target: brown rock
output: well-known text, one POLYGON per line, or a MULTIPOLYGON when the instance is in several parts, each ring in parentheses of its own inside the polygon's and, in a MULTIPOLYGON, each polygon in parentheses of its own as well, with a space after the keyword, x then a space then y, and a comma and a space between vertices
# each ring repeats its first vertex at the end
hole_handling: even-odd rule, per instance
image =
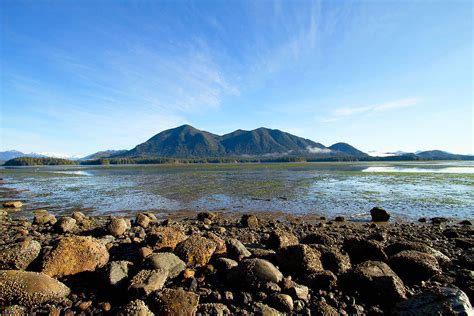
POLYGON ((150 225, 151 219, 146 215, 142 213, 139 213, 136 218, 136 221, 137 225, 142 226, 140 227, 146 228, 150 225))
POLYGON ((0 270, 0 306, 6 306, 14 304, 19 304, 25 306, 32 306, 49 302, 59 302, 67 296, 69 295, 70 291, 68 287, 62 283, 42 273, 21 271, 17 270, 0 270))
POLYGON ((192 292, 185 291, 182 289, 165 289, 160 292, 155 292, 153 299, 150 305, 152 311, 157 315, 167 315, 171 316, 173 315, 192 316, 196 313, 199 301, 199 295, 192 292))
POLYGON ((93 271, 97 268, 103 267, 109 261, 109 254, 106 247, 96 239, 92 237, 74 236, 72 237, 67 237, 60 240, 56 247, 52 250, 51 254, 44 259, 42 272, 50 276, 57 277, 72 275, 82 272, 89 271, 93 271))
POLYGON ((39 225, 43 225, 47 224, 54 225, 57 221, 56 217, 52 214, 49 214, 47 210, 37 210, 35 211, 34 212, 34 219, 33 223, 39 225))
POLYGON ((126 219, 113 217, 107 226, 108 231, 111 235, 115 237, 119 237, 123 235, 127 230, 129 227, 125 220, 126 219))
POLYGON ((198 307, 198 314, 203 315, 222 316, 226 315, 230 315, 232 314, 226 305, 219 303, 207 303, 205 304, 199 304, 198 307))
POLYGON ((258 218, 255 215, 251 214, 244 214, 241 219, 241 223, 243 227, 253 228, 258 228, 259 224, 258 218))
POLYGON ((292 233, 280 230, 276 230, 271 233, 268 240, 268 246, 273 249, 277 249, 290 246, 299 244, 299 241, 297 237, 293 234, 292 233))
POLYGON ((120 316, 154 316, 154 315, 150 310, 146 304, 141 300, 138 299, 130 302, 121 309, 118 311, 117 315, 120 316))
POLYGON ((369 240, 358 238, 350 238, 344 242, 344 248, 347 252, 349 254, 350 258, 353 263, 358 263, 370 260, 377 261, 387 261, 387 256, 384 251, 382 243, 374 240, 369 240))
POLYGON ((216 243, 209 239, 200 236, 194 235, 183 241, 179 243, 176 247, 175 252, 187 265, 194 266, 205 266, 209 261, 216 249, 216 243))
POLYGON ((147 241, 154 251, 172 250, 174 250, 177 244, 185 240, 187 237, 182 231, 174 227, 166 227, 157 227, 151 232, 147 236, 147 241))
POLYGON ((219 255, 226 254, 227 250, 226 244, 224 240, 215 234, 211 232, 207 232, 206 235, 206 237, 213 241, 216 245, 216 249, 214 253, 219 255))
POLYGON ((24 204, 20 201, 7 201, 3 203, 3 207, 6 208, 21 208, 23 205, 24 204))
POLYGON ((57 230, 62 233, 71 233, 77 230, 77 226, 76 222, 77 222, 74 218, 66 216, 65 217, 61 217, 57 223, 55 224, 57 230))
POLYGON ((389 263, 393 269, 405 282, 412 283, 418 283, 427 280, 435 275, 442 273, 437 260, 433 255, 413 250, 407 250, 401 252, 396 255, 391 257, 389 263))
POLYGON ((340 315, 337 309, 335 308, 323 301, 319 301, 315 304, 314 308, 316 313, 316 315, 333 316, 338 316, 340 315))
POLYGON ((282 270, 286 272, 291 275, 296 275, 302 277, 304 277, 311 273, 323 270, 323 266, 321 260, 321 253, 307 245, 300 244, 298 245, 289 246, 281 249, 280 250, 277 255, 277 259, 278 263, 282 270))

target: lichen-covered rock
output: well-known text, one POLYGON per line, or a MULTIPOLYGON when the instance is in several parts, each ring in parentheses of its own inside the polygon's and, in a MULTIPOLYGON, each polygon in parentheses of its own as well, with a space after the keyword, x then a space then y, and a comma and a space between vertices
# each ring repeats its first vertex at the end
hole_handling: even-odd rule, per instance
POLYGON ((355 264, 370 260, 375 261, 387 261, 388 258, 384 251, 383 246, 380 242, 373 240, 369 240, 358 238, 351 238, 344 241, 344 246, 345 251, 349 254, 351 261, 355 264))
POLYGON ((433 256, 437 259, 439 264, 442 265, 448 264, 451 260, 450 258, 441 252, 421 242, 404 241, 400 241, 391 244, 385 247, 385 252, 390 256, 397 254, 402 251, 407 250, 413 250, 421 252, 427 253, 433 256))
POLYGON ((21 271, 17 270, 0 270, 0 306, 6 306, 16 304, 28 307, 49 302, 59 302, 70 294, 70 289, 62 283, 42 273, 21 271))
POLYGON ((265 304, 258 302, 256 303, 255 304, 253 310, 254 314, 260 316, 280 316, 284 315, 277 310, 265 304))
POLYGON ((318 301, 314 306, 314 310, 316 315, 333 316, 339 316, 340 314, 337 309, 333 307, 327 303, 323 301, 318 301))
POLYGON ((216 249, 216 243, 209 239, 196 235, 194 235, 179 243, 176 247, 175 251, 176 255, 182 259, 187 265, 194 266, 205 266, 209 261, 213 254, 216 249))
POLYGON ((358 290, 368 302, 384 306, 392 306, 396 303, 406 298, 406 290, 403 282, 391 268, 386 263, 378 261, 366 261, 356 266, 353 272, 349 273, 349 279, 344 280, 348 283, 346 285, 353 290, 358 290))
POLYGON ((226 242, 221 238, 214 233, 212 232, 207 232, 205 235, 205 237, 213 241, 216 245, 216 249, 214 253, 217 255, 223 255, 227 253, 227 249, 226 242))
POLYGON ((389 263, 390 267, 406 282, 412 283, 416 283, 426 280, 442 272, 435 257, 429 254, 412 250, 405 250, 391 257, 389 263))
POLYGON ((98 268, 105 266, 109 259, 109 254, 106 247, 98 240, 92 237, 76 236, 71 237, 66 237, 60 240, 56 247, 52 250, 49 256, 44 259, 42 272, 53 277, 58 277, 77 274, 78 273, 88 271, 94 271, 98 268))
POLYGON ((156 269, 154 270, 143 270, 133 277, 130 283, 129 290, 139 295, 148 295, 153 292, 162 289, 168 277, 169 273, 167 270, 161 269, 156 269))
POLYGON ((4 208, 21 208, 23 205, 24 204, 20 201, 6 201, 2 204, 4 208))
POLYGON ((145 261, 145 266, 152 269, 163 269, 169 271, 169 278, 174 278, 178 276, 181 272, 185 270, 186 264, 178 257, 172 253, 156 253, 147 257, 145 261))
POLYGON ((290 246, 280 249, 277 255, 278 264, 282 270, 291 275, 295 275, 304 278, 310 273, 319 271, 323 270, 323 266, 321 260, 321 253, 307 245, 301 244, 290 246))
POLYGON ((119 237, 123 235, 127 230, 129 226, 125 220, 126 219, 120 218, 114 218, 116 217, 112 218, 107 226, 107 229, 110 234, 115 237, 119 237))
POLYGON ((219 316, 230 315, 232 314, 228 307, 225 305, 221 303, 206 303, 204 304, 199 304, 198 306, 197 313, 200 315, 219 316))
POLYGON ((434 288, 412 297, 409 299, 399 303, 392 309, 392 315, 397 316, 426 315, 463 315, 470 316, 474 315, 472 306, 466 294, 457 288, 434 288))
POLYGON ((122 308, 117 312, 117 316, 154 316, 154 315, 147 306, 144 301, 138 299, 130 302, 122 308))
POLYGON ((62 217, 61 217, 55 225, 56 229, 60 232, 65 233, 72 233, 76 231, 77 229, 77 222, 74 218, 66 216, 62 217))
POLYGON ((252 229, 258 228, 259 224, 259 220, 258 220, 257 216, 256 216, 252 214, 243 214, 241 218, 241 223, 243 227, 254 228, 252 229))
POLYGON ((37 258, 41 250, 41 247, 40 243, 30 238, 23 240, 23 241, 6 244, 0 246, 0 269, 7 270, 13 269, 14 270, 25 270, 33 260, 37 258))
POLYGON ((150 307, 153 312, 157 315, 173 316, 175 315, 192 316, 196 313, 199 302, 199 295, 195 294, 196 293, 186 291, 182 289, 164 289, 163 291, 154 293, 152 298, 150 301, 150 307))
POLYGON ((153 229, 147 236, 147 243, 151 246, 153 250, 158 251, 167 251, 165 250, 173 251, 178 243, 184 241, 187 237, 181 230, 175 227, 167 227, 169 226, 161 227, 161 226, 153 229))
POLYGON ((271 233, 268 239, 267 243, 268 247, 272 248, 273 249, 277 249, 290 246, 299 244, 299 240, 298 239, 293 233, 286 231, 280 230, 276 230, 271 233))
POLYGON ((46 210, 38 210, 34 211, 34 218, 33 223, 39 225, 43 225, 47 224, 54 225, 57 221, 56 217, 52 214, 48 213, 48 211, 46 210))

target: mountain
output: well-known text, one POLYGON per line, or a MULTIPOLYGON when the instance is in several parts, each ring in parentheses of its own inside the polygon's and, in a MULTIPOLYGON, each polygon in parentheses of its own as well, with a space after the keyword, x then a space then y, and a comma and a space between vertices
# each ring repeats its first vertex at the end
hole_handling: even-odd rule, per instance
POLYGON ((137 146, 133 149, 121 155, 114 155, 114 157, 136 157, 151 156, 174 157, 186 158, 187 157, 215 157, 225 155, 225 149, 219 141, 219 136, 208 132, 199 130, 189 125, 185 125, 172 129, 166 130, 154 136, 147 141, 137 146))
POLYGON ((418 152, 417 151, 416 156, 424 159, 433 160, 474 160, 474 156, 454 154, 439 150, 432 150, 430 151, 426 151, 418 152))
POLYGON ((10 151, 6 151, 0 152, 0 161, 5 161, 16 158, 23 157, 32 157, 37 158, 44 157, 46 156, 36 153, 31 153, 27 154, 16 150, 8 150, 10 151))
POLYGON ((82 160, 92 160, 104 158, 108 158, 112 156, 123 154, 127 152, 127 150, 107 150, 103 151, 100 151, 81 158, 79 159, 82 160))
POLYGON ((341 142, 332 145, 328 147, 330 150, 354 156, 362 157, 366 157, 370 156, 365 153, 346 143, 341 142))
POLYGON ((251 131, 239 130, 221 136, 197 129, 189 125, 184 125, 173 129, 165 130, 127 152, 112 156, 115 157, 173 157, 180 158, 203 157, 231 157, 254 156, 285 156, 289 155, 309 157, 332 157, 337 156, 366 157, 366 154, 347 144, 342 143, 333 145, 340 149, 334 151, 319 143, 284 132, 276 129, 260 128, 251 131))

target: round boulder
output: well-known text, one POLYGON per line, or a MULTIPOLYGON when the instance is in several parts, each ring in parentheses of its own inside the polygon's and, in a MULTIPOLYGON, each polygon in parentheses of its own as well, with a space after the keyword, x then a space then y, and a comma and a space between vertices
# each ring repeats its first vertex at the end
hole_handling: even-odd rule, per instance
POLYGON ((70 289, 62 283, 42 273, 21 271, 17 270, 0 270, 0 306, 6 306, 16 304, 28 307, 49 302, 59 302, 70 294, 70 289))
POLYGON ((390 214, 385 210, 381 208, 375 207, 371 209, 370 212, 372 219, 373 222, 387 222, 390 218, 390 214))

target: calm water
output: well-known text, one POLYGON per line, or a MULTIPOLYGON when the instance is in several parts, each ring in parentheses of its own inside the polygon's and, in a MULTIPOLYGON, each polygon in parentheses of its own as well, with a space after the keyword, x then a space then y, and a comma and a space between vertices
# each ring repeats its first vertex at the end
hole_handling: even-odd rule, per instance
POLYGON ((28 214, 31 209, 46 208, 59 213, 67 213, 79 209, 95 214, 127 213, 141 210, 222 209, 229 211, 280 211, 296 214, 314 213, 328 216, 343 215, 348 217, 367 218, 367 212, 374 206, 384 207, 396 216, 414 219, 425 217, 442 216, 460 218, 474 218, 474 162, 432 162, 428 163, 330 163, 282 164, 206 165, 170 166, 163 165, 34 167, 0 169, 0 187, 1 199, 19 198, 27 202, 23 215, 28 214))

